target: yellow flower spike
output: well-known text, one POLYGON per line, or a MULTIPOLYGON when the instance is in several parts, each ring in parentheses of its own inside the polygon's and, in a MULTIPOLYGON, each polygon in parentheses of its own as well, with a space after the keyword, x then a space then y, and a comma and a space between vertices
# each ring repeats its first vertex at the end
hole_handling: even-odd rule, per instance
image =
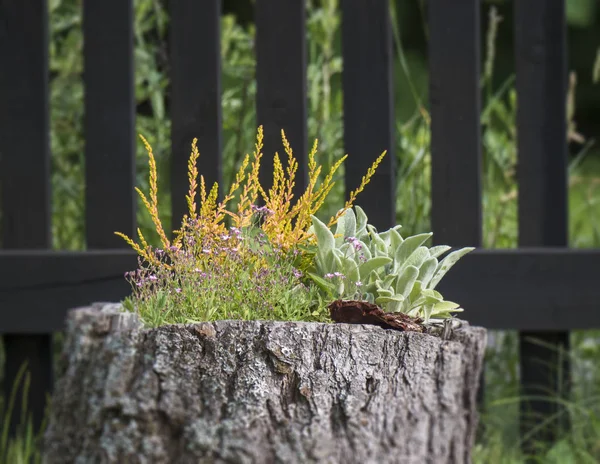
MULTIPOLYGON (((199 186, 197 162, 199 155, 196 138, 192 143, 188 167, 189 190, 186 198, 189 214, 184 217, 180 228, 174 232, 173 244, 179 247, 187 246, 187 238, 193 238, 197 244, 205 240, 214 248, 218 248, 220 236, 228 232, 223 221, 228 215, 236 227, 246 227, 252 224, 253 208, 260 196, 271 213, 265 217, 261 227, 271 243, 287 250, 309 239, 308 230, 312 224, 311 215, 317 212, 335 184, 333 176, 345 160, 346 156, 334 163, 322 182, 318 181, 322 168, 316 161, 318 142, 316 138, 308 155, 308 185, 296 201, 292 204, 298 165, 284 131, 281 132, 283 146, 287 155, 287 163, 285 170, 278 153, 274 154, 273 173, 273 184, 267 193, 260 183, 259 174, 264 138, 263 127, 259 125, 252 160, 246 155, 225 198, 218 203, 218 183, 214 184, 208 193, 204 177, 200 175, 199 186), (238 208, 235 214, 227 205, 231 202, 238 208), (200 204, 195 203, 198 194, 200 204)), ((138 187, 136 190, 149 213, 165 249, 169 247, 158 213, 158 183, 156 163, 150 144, 141 136, 149 156, 149 192, 147 197, 138 187)), ((141 256, 152 264, 165 265, 153 255, 143 235, 138 231, 140 245, 122 233, 117 233, 141 256)), ((374 162, 363 178, 360 186, 352 192, 342 211, 331 219, 331 223, 335 222, 343 212, 351 206, 356 197, 371 179, 386 152, 374 162)), ((225 254, 211 254, 210 259, 224 259, 225 254)), ((198 255, 200 261, 208 259, 205 255, 198 255)))
POLYGON ((190 219, 195 219, 196 217, 197 206, 195 202, 195 198, 198 185, 197 184, 198 171, 197 168, 197 160, 199 156, 199 152, 197 148, 197 138, 194 138, 192 144, 192 151, 188 163, 188 169, 189 191, 186 197, 189 213, 190 219))

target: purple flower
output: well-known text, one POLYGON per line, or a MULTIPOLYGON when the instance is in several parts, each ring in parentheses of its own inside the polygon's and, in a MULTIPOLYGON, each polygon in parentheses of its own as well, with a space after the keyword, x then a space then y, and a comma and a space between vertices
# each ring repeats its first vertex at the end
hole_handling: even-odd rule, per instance
POLYGON ((303 273, 300 271, 294 268, 293 271, 293 273, 294 277, 298 278, 302 277, 303 273))
POLYGON ((150 275, 148 278, 149 281, 157 281, 158 279, 156 275, 150 275))
POLYGON ((274 211, 270 209, 265 206, 259 207, 255 205, 252 205, 251 210, 261 216, 265 217, 270 216, 274 214, 274 211))
POLYGON ((355 283, 356 287, 361 287, 363 285, 361 281, 358 281, 355 283))
POLYGON ((177 287, 179 288, 175 288, 175 292, 177 293, 181 293, 181 288, 177 287))
POLYGON ((362 245, 359 240, 355 237, 347 237, 346 240, 346 242, 351 243, 354 247, 356 251, 360 251, 362 249, 362 245))

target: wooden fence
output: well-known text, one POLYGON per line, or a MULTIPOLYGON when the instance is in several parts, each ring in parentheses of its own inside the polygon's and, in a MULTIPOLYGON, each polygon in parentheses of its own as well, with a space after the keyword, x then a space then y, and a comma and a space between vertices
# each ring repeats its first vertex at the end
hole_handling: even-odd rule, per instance
MULTIPOLYGON (((0 252, 0 327, 7 353, 5 389, 26 358, 32 375, 30 399, 36 421, 41 418, 45 393, 51 389, 51 332, 62 330, 66 310, 95 301, 118 301, 130 291, 122 273, 136 267, 136 257, 112 231, 119 230, 132 236, 135 229, 135 123, 132 0, 86 0, 83 5, 85 109, 86 252, 51 251, 48 41, 47 0, 0 0, 0 169, 3 248, 0 252)), ((558 355, 526 340, 531 334, 557 347, 568 347, 568 330, 600 327, 599 295, 600 251, 567 250, 566 33, 564 0, 516 0, 514 30, 518 103, 519 250, 475 250, 452 271, 440 287, 449 299, 462 302, 470 322, 492 329, 516 329, 520 331, 521 380, 524 394, 538 392, 537 385, 556 389, 558 355), (550 361, 550 368, 539 365, 538 358, 550 361)), ((455 246, 482 245, 480 101, 480 0, 428 0, 430 95, 432 126, 432 226, 435 242, 455 246)), ((376 155, 386 148, 390 152, 358 203, 367 206, 371 221, 381 229, 395 223, 395 158, 391 24, 388 1, 341 0, 342 24, 345 151, 352 155, 346 163, 346 184, 354 188, 376 155)), ((198 137, 203 156, 202 170, 209 183, 221 177, 220 1, 171 0, 170 60, 172 140, 172 191, 174 219, 183 215, 186 180, 185 171, 191 138, 198 137)), ((257 120, 266 127, 265 154, 279 150, 279 129, 284 128, 300 160, 300 184, 306 181, 307 125, 305 6, 302 0, 257 0, 255 6, 257 69, 257 120)), ((557 411, 552 403, 538 401, 522 405, 546 417, 557 411)), ((534 439, 553 437, 539 434, 534 439)))

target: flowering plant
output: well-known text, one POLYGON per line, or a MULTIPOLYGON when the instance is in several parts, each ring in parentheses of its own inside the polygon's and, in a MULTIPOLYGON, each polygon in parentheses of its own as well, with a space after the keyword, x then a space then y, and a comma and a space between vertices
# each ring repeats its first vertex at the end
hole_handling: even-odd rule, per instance
POLYGON ((435 288, 446 273, 460 258, 474 249, 469 247, 454 251, 438 262, 438 257, 450 250, 449 246, 437 246, 430 248, 423 245, 433 234, 426 233, 404 238, 399 233, 399 225, 379 234, 373 225, 367 224, 367 216, 361 208, 356 206, 356 214, 350 208, 338 219, 335 235, 323 222, 313 216, 313 226, 317 241, 314 265, 307 274, 331 300, 347 299, 363 301, 376 304, 386 311, 392 313, 403 313, 429 322, 430 318, 444 319, 450 317, 452 312, 462 311, 458 304, 444 299, 435 288))
MULTIPOLYGON (((263 127, 259 127, 252 161, 246 156, 229 191, 221 202, 217 202, 219 185, 215 183, 208 193, 202 175, 198 184, 197 160, 199 153, 194 140, 188 166, 189 191, 186 197, 188 212, 170 242, 159 218, 156 163, 150 145, 142 138, 149 155, 150 189, 148 198, 140 189, 136 189, 151 217, 161 242, 160 248, 151 247, 138 228, 139 243, 117 231, 139 255, 139 269, 125 275, 132 284, 133 295, 124 302, 127 308, 138 312, 148 325, 221 319, 325 320, 326 316, 322 296, 317 287, 303 275, 302 268, 308 264, 300 246, 313 241, 312 218, 323 204, 334 183, 333 176, 346 157, 339 159, 319 184, 322 168, 316 163, 317 141, 308 156, 309 181, 305 192, 293 203, 293 192, 298 164, 283 131, 282 138, 287 160, 285 170, 277 153, 274 158, 273 186, 266 192, 258 181, 263 142, 263 127), (200 205, 196 203, 198 186, 200 205), (256 205, 260 197, 264 206, 256 205)), ((335 224, 369 182, 384 156, 385 151, 375 161, 341 210, 329 220, 329 225, 335 224)))

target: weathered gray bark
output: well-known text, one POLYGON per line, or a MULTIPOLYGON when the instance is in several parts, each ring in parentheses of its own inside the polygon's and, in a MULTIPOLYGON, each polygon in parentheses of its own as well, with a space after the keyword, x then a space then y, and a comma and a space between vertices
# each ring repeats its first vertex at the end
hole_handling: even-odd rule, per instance
POLYGON ((223 321, 193 325, 175 325, 143 330, 134 314, 118 313, 119 305, 100 304, 70 312, 61 369, 54 394, 50 422, 45 438, 45 463, 272 463, 469 463, 477 420, 475 395, 485 346, 485 329, 468 327, 457 330, 448 342, 431 335, 386 330, 373 326, 307 323, 223 321))

